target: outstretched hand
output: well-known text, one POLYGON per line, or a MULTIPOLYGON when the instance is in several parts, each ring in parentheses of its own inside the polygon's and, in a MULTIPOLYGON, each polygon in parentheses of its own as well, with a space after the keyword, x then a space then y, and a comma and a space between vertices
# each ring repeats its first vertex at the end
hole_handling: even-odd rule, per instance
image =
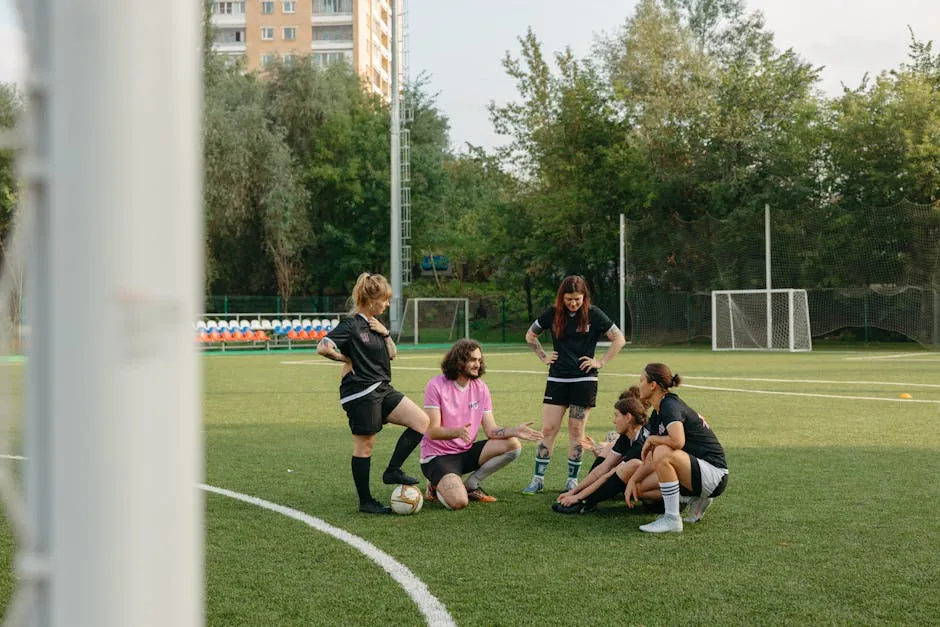
POLYGON ((589 450, 596 455, 598 454, 598 447, 595 441, 588 434, 578 440, 583 449, 589 450))
POLYGON ((527 423, 522 423, 516 427, 516 437, 526 440, 536 442, 541 441, 544 437, 542 432, 533 429, 529 426, 534 422, 525 422, 527 423))

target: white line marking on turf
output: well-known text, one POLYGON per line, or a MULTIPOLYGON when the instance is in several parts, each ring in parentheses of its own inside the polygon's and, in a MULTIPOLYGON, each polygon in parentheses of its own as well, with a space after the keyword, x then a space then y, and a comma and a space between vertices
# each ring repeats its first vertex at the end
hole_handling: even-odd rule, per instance
POLYGON ((712 391, 735 392, 771 395, 778 395, 853 400, 864 400, 909 403, 917 403, 940 404, 940 400, 905 399, 861 396, 837 395, 796 392, 740 389, 692 385, 687 384, 682 387, 712 391))
POLYGON ((434 626, 457 626, 441 602, 431 594, 426 585, 409 569, 384 552, 365 540, 340 528, 331 525, 320 519, 291 508, 273 503, 259 498, 204 484, 199 484, 201 489, 248 503, 283 515, 303 523, 352 546, 377 564, 391 576, 410 596, 426 619, 428 624, 434 626))
MULTIPOLYGON (((331 525, 320 519, 291 508, 274 503, 255 497, 205 484, 198 484, 199 489, 245 502, 294 519, 352 546, 381 567, 407 592, 431 626, 456 627, 456 623, 439 600, 431 594, 426 585, 409 569, 384 552, 365 540, 340 528, 331 525)), ((25 456, 0 454, 0 459, 19 460, 27 460, 25 456)))

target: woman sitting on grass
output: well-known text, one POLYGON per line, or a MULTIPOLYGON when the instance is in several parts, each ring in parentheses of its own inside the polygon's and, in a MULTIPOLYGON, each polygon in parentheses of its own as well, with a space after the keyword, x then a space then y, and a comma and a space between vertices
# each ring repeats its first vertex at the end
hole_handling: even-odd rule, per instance
POLYGON ((626 465, 631 460, 639 460, 643 445, 648 434, 646 429, 648 405, 639 400, 640 391, 638 386, 634 386, 622 393, 614 405, 613 421, 619 437, 611 448, 598 447, 588 435, 582 443, 598 453, 604 452, 583 482, 571 490, 560 495, 552 507, 554 511, 566 514, 572 514, 595 510, 598 503, 622 495, 626 486, 625 480, 640 464, 626 465))

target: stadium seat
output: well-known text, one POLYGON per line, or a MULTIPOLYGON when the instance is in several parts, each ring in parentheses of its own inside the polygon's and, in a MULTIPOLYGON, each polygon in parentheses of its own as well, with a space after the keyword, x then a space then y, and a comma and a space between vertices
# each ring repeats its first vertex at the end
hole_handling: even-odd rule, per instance
POLYGON ((207 328, 210 332, 210 334, 212 329, 218 329, 218 322, 215 320, 208 320, 206 324, 207 328))
POLYGON ((307 332, 309 333, 313 328, 313 321, 310 319, 304 319, 301 323, 302 330, 307 332))
POLYGON ((206 322, 202 320, 198 320, 196 323, 196 329, 201 331, 206 329, 207 327, 206 322))
POLYGON ((261 327, 261 329, 266 331, 268 330, 272 330, 273 328, 271 321, 268 319, 264 319, 260 321, 261 327))
POLYGON ((249 325, 249 329, 253 331, 258 330, 261 328, 261 324, 259 320, 258 319, 254 319, 250 321, 249 325))
POLYGON ((243 333, 249 331, 251 328, 250 321, 247 319, 241 319, 239 323, 240 327, 240 329, 243 333))
POLYGON ((301 320, 299 319, 294 319, 290 321, 290 327, 294 330, 298 332, 304 329, 301 320))

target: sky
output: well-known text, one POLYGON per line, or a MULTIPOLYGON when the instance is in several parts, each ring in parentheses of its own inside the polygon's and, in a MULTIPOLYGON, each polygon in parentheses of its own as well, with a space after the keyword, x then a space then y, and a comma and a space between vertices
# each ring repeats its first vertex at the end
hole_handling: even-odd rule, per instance
MULTIPOLYGON (((507 50, 518 53, 517 39, 531 25, 545 52, 556 52, 570 46, 577 57, 587 56, 597 35, 615 32, 633 12, 635 0, 406 0, 408 5, 411 78, 424 71, 429 77, 429 89, 436 94, 438 107, 451 121, 451 145, 460 151, 468 142, 489 149, 507 141, 494 133, 486 108, 490 100, 500 104, 516 99, 514 82, 506 76, 500 63, 507 50)), ((934 40, 936 49, 940 50, 940 0, 747 0, 748 9, 763 11, 768 29, 774 32, 777 48, 791 48, 815 66, 824 66, 820 87, 829 95, 841 93, 841 83, 855 88, 866 72, 874 75, 907 60, 910 25, 920 40, 934 40)), ((24 35, 12 0, 0 0, 0 81, 22 81, 24 35)))

